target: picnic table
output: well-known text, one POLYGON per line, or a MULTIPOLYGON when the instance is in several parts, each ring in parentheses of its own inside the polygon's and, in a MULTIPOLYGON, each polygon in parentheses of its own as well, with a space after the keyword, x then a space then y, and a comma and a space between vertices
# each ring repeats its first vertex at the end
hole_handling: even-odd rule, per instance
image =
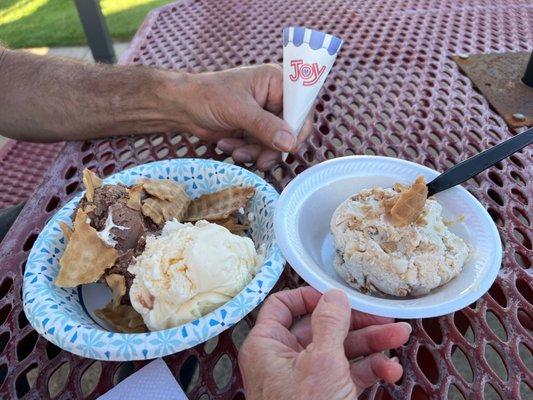
MULTIPOLYGON (((314 131, 305 148, 281 165, 261 175, 281 191, 288 182, 311 165, 336 157, 358 154, 383 155, 410 160, 441 171, 515 134, 494 111, 450 57, 455 54, 533 50, 533 4, 526 0, 367 0, 345 1, 184 0, 152 11, 143 23, 122 60, 121 65, 142 65, 193 72, 211 71, 240 66, 282 61, 282 28, 291 25, 311 27, 338 35, 346 41, 316 103, 314 131)), ((531 273, 532 245, 532 149, 525 149, 466 183, 465 187, 485 206, 497 225, 505 249, 501 271, 488 293, 465 309, 443 317, 409 321, 414 329, 409 343, 396 352, 406 372, 396 385, 374 385, 361 397, 371 399, 483 399, 515 399, 531 397, 532 304, 531 273)), ((182 133, 164 133, 147 136, 125 137, 67 143, 46 173, 44 179, 28 201, 17 222, 0 246, 0 398, 47 398, 54 394, 59 399, 96 398, 146 362, 102 362, 81 358, 61 350, 36 334, 24 316, 21 298, 22 276, 30 248, 47 220, 81 188, 81 169, 88 167, 105 176, 135 165, 165 158, 200 157, 232 162, 214 146, 182 133)), ((183 383, 191 366, 196 368, 187 392, 191 399, 244 399, 237 363, 237 352, 245 333, 254 325, 255 311, 238 324, 207 343, 165 358, 174 376, 183 383)), ((287 266, 275 290, 295 287, 305 283, 287 266)), ((23 153, 11 160, 13 170, 26 158, 23 153)))

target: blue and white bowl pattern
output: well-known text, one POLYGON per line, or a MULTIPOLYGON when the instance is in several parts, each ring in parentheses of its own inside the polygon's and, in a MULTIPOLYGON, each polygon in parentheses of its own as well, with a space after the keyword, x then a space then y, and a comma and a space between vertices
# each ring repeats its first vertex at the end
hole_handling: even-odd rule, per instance
POLYGON ((238 295, 216 310, 196 320, 178 327, 161 331, 136 334, 128 334, 109 332, 97 324, 83 308, 78 288, 60 288, 53 284, 59 269, 59 260, 66 246, 65 239, 59 225, 60 221, 72 225, 71 216, 83 194, 79 194, 70 201, 51 218, 37 239, 28 258, 23 280, 23 307, 29 322, 45 338, 63 349, 81 356, 94 359, 121 361, 156 358, 178 352, 197 345, 215 336, 235 324, 262 302, 277 281, 284 267, 285 261, 275 241, 273 227, 273 214, 278 195, 275 189, 258 176, 240 167, 211 160, 193 159, 177 159, 150 163, 122 171, 104 180, 105 184, 121 183, 133 186, 140 178, 171 179, 184 184, 188 195, 195 197, 235 185, 247 185, 256 187, 256 194, 252 200, 250 210, 251 235, 256 246, 265 245, 266 257, 257 275, 238 295))

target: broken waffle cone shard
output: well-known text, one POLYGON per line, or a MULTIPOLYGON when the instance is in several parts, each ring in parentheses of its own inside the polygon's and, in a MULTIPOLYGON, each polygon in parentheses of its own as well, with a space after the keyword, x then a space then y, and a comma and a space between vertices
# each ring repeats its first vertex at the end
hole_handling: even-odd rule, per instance
POLYGON ((126 293, 126 287, 125 276, 118 274, 111 274, 104 277, 107 284, 112 291, 112 304, 115 308, 119 305, 122 298, 126 293))
POLYGON ((395 183, 393 188, 396 192, 401 193, 408 190, 410 187, 410 186, 402 184, 403 183, 395 183))
POLYGON ((93 172, 87 168, 84 168, 82 175, 82 180, 84 185, 86 189, 86 197, 89 202, 92 202, 94 199, 94 190, 102 185, 102 180, 93 172))
POLYGON ((139 185, 135 185, 128 189, 128 193, 129 195, 128 199, 126 203, 126 206, 134 210, 141 210, 141 196, 143 189, 143 185, 141 184, 137 184, 139 185))
POLYGON ((397 200, 390 210, 391 218, 395 226, 402 227, 408 225, 413 222, 416 221, 423 211, 427 198, 428 190, 423 176, 419 176, 410 188, 401 192, 398 197, 397 200))
POLYGON ((166 179, 157 180, 147 179, 142 180, 142 186, 147 193, 162 200, 175 201, 175 199, 179 199, 188 198, 183 185, 174 182, 174 181, 166 179))
POLYGON ((113 301, 107 304, 105 308, 95 310, 95 315, 108 323, 116 329, 117 331, 125 333, 140 333, 147 332, 148 330, 144 323, 141 315, 130 305, 123 305, 113 306, 113 301))
POLYGON ((233 215, 225 219, 219 220, 215 220, 209 221, 217 224, 226 228, 232 233, 237 235, 241 235, 251 227, 248 223, 240 223, 237 216, 233 215))
POLYGON ((118 256, 118 252, 113 248, 104 243, 98 235, 97 231, 86 222, 88 217, 86 212, 82 210, 77 211, 74 221, 74 228, 65 250, 60 260, 60 269, 55 281, 56 285, 62 287, 73 287, 83 284, 96 282, 103 274, 105 269, 111 267, 114 263, 118 256))
POLYGON ((73 231, 65 222, 60 222, 59 225, 62 232, 67 242, 70 241, 73 231))
POLYGON ((190 201, 185 201, 183 198, 176 201, 170 201, 152 197, 150 197, 144 200, 141 211, 142 211, 143 215, 149 218, 159 226, 170 220, 176 219, 177 221, 181 221, 185 215, 190 201))
POLYGON ((233 186, 217 192, 204 195, 192 201, 189 206, 185 219, 186 221, 195 222, 201 220, 221 220, 227 218, 241 209, 245 208, 248 202, 255 195, 255 188, 251 187, 247 187, 233 186))
POLYGON ((87 214, 95 210, 96 208, 97 207, 93 204, 86 204, 84 208, 83 206, 83 212, 87 213, 87 214))
POLYGON ((160 226, 167 221, 175 219, 181 221, 186 214, 191 200, 185 191, 184 186, 169 180, 142 180, 142 188, 151 196, 143 201, 141 209, 143 215, 149 218, 155 223, 160 226))

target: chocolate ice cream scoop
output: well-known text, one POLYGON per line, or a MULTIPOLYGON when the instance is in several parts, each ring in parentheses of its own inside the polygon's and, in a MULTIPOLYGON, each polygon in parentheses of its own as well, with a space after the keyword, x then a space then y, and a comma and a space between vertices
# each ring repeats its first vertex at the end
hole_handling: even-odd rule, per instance
POLYGON ((141 237, 146 234, 146 226, 144 222, 144 218, 140 210, 136 210, 127 206, 129 195, 128 187, 120 185, 107 185, 99 187, 94 190, 93 202, 88 202, 85 196, 82 200, 79 207, 84 208, 89 205, 94 208, 87 214, 90 220, 90 224, 99 232, 99 236, 108 244, 115 247, 121 254, 130 249, 135 248, 141 237))
POLYGON ((146 228, 143 216, 140 211, 129 208, 122 202, 118 202, 111 205, 108 211, 111 215, 114 224, 118 226, 110 229, 110 232, 113 238, 117 243, 115 247, 121 253, 136 247, 140 239, 146 235, 146 228))
POLYGON ((146 229, 145 221, 140 211, 124 206, 124 203, 119 202, 109 207, 109 212, 115 225, 119 226, 123 229, 117 228, 110 228, 110 235, 116 243, 115 248, 121 253, 112 267, 106 270, 105 275, 115 274, 124 275, 126 287, 126 292, 121 301, 122 304, 129 304, 129 292, 134 276, 126 270, 133 261, 135 256, 141 254, 145 247, 146 229))
POLYGON ((106 185, 94 189, 93 202, 89 202, 84 196, 77 207, 84 209, 89 204, 93 205, 94 209, 87 214, 91 221, 90 223, 96 230, 100 231, 105 227, 105 223, 108 215, 108 210, 109 206, 118 202, 126 202, 129 196, 128 189, 122 185, 106 185))
POLYGON ((146 195, 141 186, 136 185, 132 188, 120 184, 102 185, 102 181, 93 173, 87 170, 84 173, 84 183, 86 187, 86 194, 81 200, 76 211, 81 210, 85 213, 84 223, 86 220, 99 237, 94 240, 105 243, 106 249, 113 248, 117 255, 114 263, 104 271, 101 281, 106 277, 117 274, 124 277, 125 293, 120 299, 122 304, 129 304, 129 292, 134 276, 127 271, 128 266, 132 263, 135 257, 142 253, 144 248, 147 230, 151 227, 151 222, 146 219, 141 211, 141 201, 146 195))

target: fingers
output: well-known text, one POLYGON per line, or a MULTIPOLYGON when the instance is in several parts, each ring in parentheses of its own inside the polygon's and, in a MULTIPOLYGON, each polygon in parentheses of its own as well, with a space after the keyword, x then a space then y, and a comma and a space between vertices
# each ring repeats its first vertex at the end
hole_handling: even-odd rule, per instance
POLYGON ((247 144, 247 141, 243 139, 233 138, 222 138, 224 139, 220 139, 217 143, 217 147, 224 152, 230 154, 232 154, 235 149, 239 147, 243 146, 247 144))
POLYGON ((410 325, 404 322, 390 324, 370 326, 354 331, 349 332, 344 343, 346 355, 349 360, 357 357, 395 348, 400 347, 408 341, 412 329, 410 325))
POLYGON ((281 161, 281 154, 277 151, 266 148, 263 148, 263 150, 257 159, 256 165, 259 169, 264 171, 272 168, 276 165, 281 161))
POLYGON ((299 145, 305 141, 309 137, 313 130, 313 123, 314 109, 313 107, 307 116, 298 135, 297 140, 297 144, 299 145))
POLYGON ((263 147, 257 144, 249 144, 236 148, 232 153, 232 157, 236 162, 245 163, 249 163, 254 161, 258 158, 262 151, 263 147))
POLYGON ((269 76, 268 82, 267 97, 264 107, 267 110, 275 114, 279 114, 282 110, 283 102, 283 74, 281 66, 274 64, 268 64, 261 67, 269 76))
POLYGON ((290 126, 278 115, 282 112, 283 98, 283 76, 281 66, 273 64, 268 64, 251 68, 242 69, 252 76, 249 96, 241 97, 236 105, 231 111, 229 125, 234 129, 241 129, 247 132, 265 146, 281 152, 290 152, 296 150, 297 139, 290 126))
POLYGON ((311 322, 311 315, 305 315, 293 323, 290 329, 291 333, 296 337, 298 341, 303 347, 307 347, 311 343, 312 339, 311 322))
MULTIPOLYGON (((261 75, 261 82, 257 82, 258 85, 268 81, 267 99, 264 105, 264 108, 272 113, 277 114, 282 118, 281 114, 283 103, 283 74, 281 66, 274 64, 268 64, 260 67, 261 75), (269 78, 267 79, 262 78, 265 74, 269 78)), ((314 107, 308 114, 300 131, 297 136, 297 144, 300 144, 306 140, 312 132, 313 128, 313 123, 314 107)), ((296 150, 296 145, 292 150, 292 151, 296 150)))
POLYGON ((342 291, 338 290, 331 290, 323 295, 313 312, 311 319, 312 339, 312 344, 318 349, 336 351, 340 348, 343 352, 343 345, 349 330, 350 322, 350 308, 346 294, 342 291))
POLYGON ((386 317, 382 317, 370 314, 355 310, 352 310, 351 324, 350 330, 356 329, 363 328, 367 326, 376 325, 381 325, 395 322, 393 318, 386 317))
POLYGON ((257 103, 251 101, 242 107, 243 109, 239 121, 236 121, 241 129, 243 129, 252 135, 264 145, 273 149, 283 152, 290 152, 296 147, 296 139, 292 133, 291 129, 284 120, 269 112, 260 107, 257 103))
POLYGON ((246 139, 227 138, 217 141, 217 147, 225 153, 231 154, 235 161, 240 163, 255 162, 258 169, 264 171, 270 169, 279 163, 281 159, 281 155, 280 152, 255 144, 250 144, 246 139))
MULTIPOLYGON (((382 351, 393 349, 401 346, 407 342, 412 329, 410 325, 404 322, 370 326, 357 330, 351 330, 348 334, 344 342, 345 356, 349 359, 382 351)), ((307 347, 312 339, 310 316, 304 316, 293 324, 290 329, 291 333, 295 336, 302 347, 307 347)))
POLYGON ((357 391, 359 392, 371 386, 379 380, 383 380, 389 383, 393 383, 399 380, 404 372, 396 357, 392 359, 387 358, 383 353, 375 353, 351 365, 350 370, 351 376, 358 389, 357 391))
POLYGON ((281 291, 269 296, 264 303, 258 315, 256 323, 260 323, 268 321, 283 325, 289 330, 293 322, 293 318, 303 315, 310 314, 316 307, 321 297, 321 293, 308 286, 290 290, 281 291))

